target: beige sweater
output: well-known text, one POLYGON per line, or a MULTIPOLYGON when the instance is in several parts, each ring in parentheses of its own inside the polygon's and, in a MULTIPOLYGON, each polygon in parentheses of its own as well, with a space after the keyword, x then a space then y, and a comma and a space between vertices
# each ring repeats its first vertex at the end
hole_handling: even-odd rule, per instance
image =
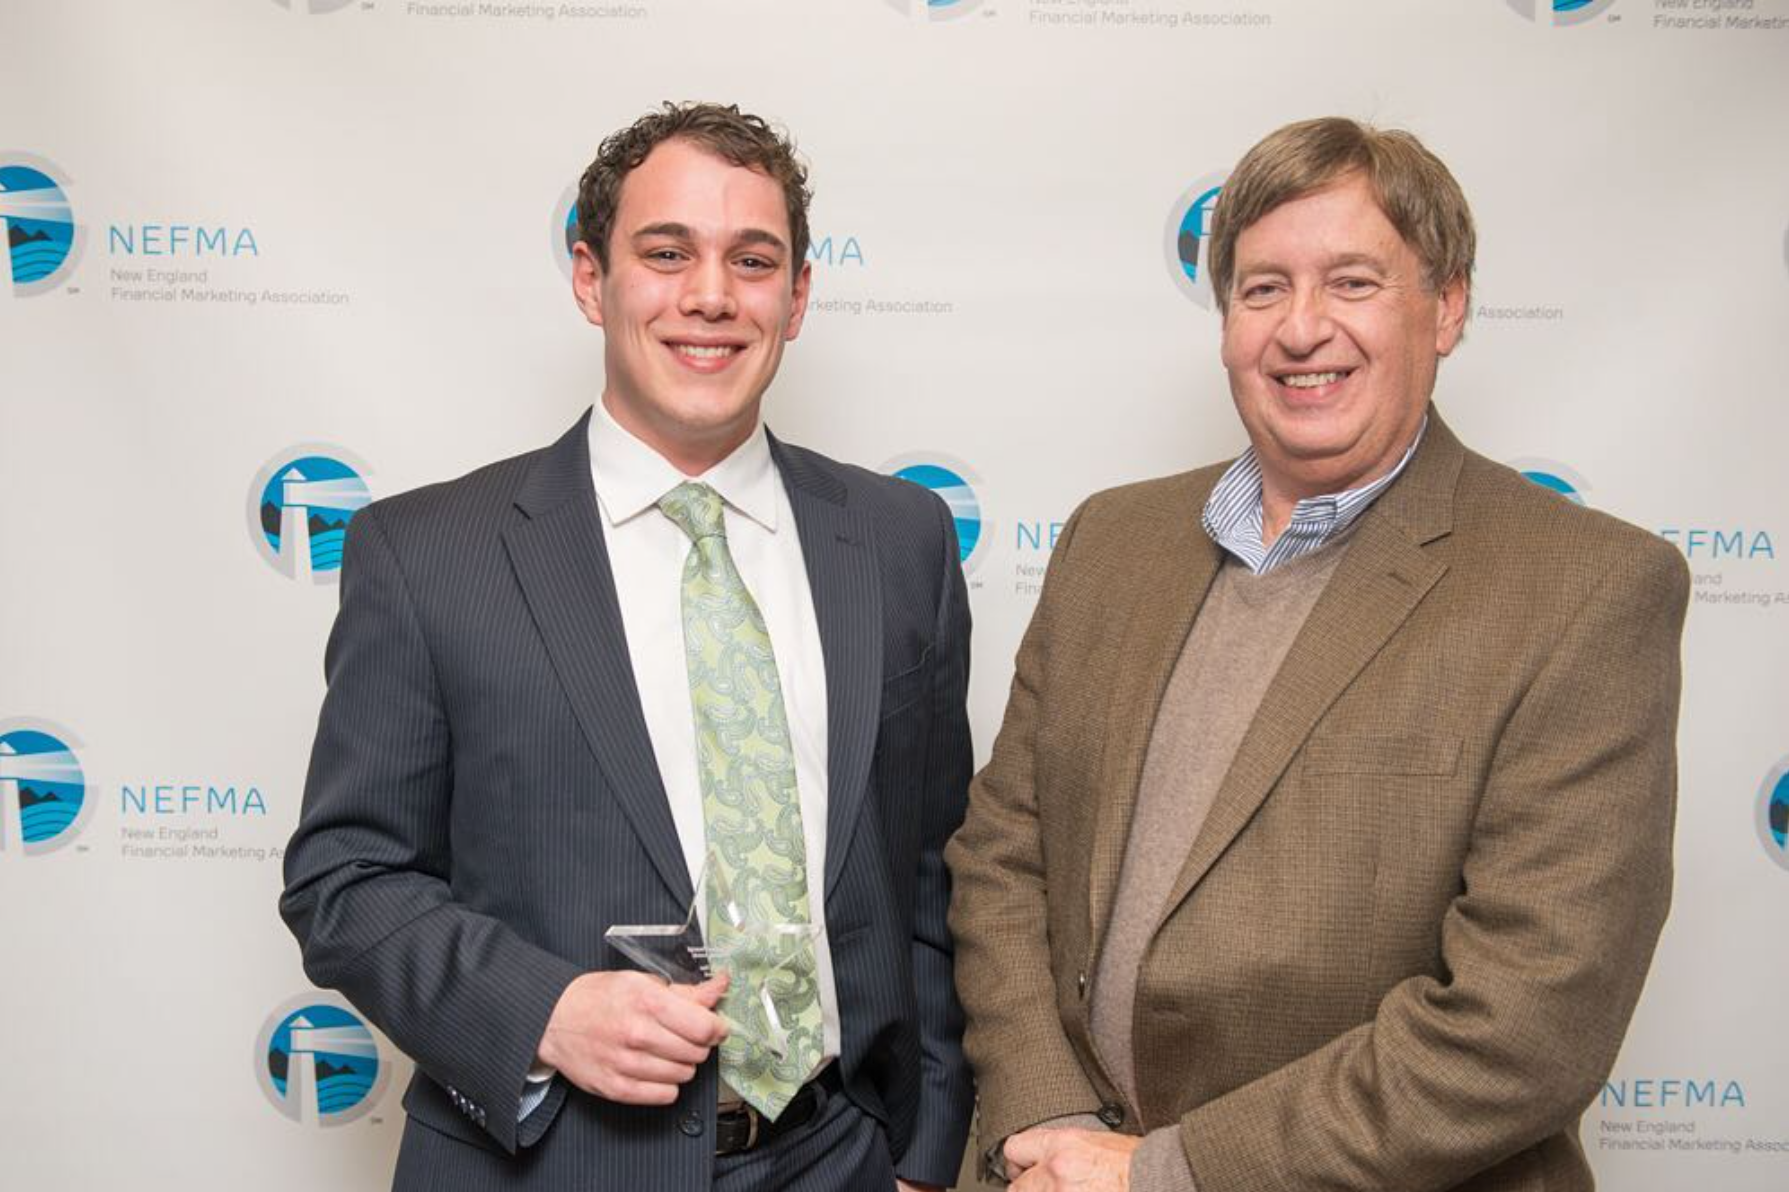
MULTIPOLYGON (((1108 932, 1092 982, 1091 1005, 1093 1038, 1110 1077, 1132 1105, 1137 1104, 1132 1018, 1138 972, 1166 900, 1268 686, 1347 548, 1343 539, 1256 576, 1232 558, 1219 570, 1173 672, 1152 732, 1108 932)), ((1152 1131, 1133 1158, 1131 1173, 1132 1192, 1193 1192, 1195 1186, 1175 1125, 1152 1131)))

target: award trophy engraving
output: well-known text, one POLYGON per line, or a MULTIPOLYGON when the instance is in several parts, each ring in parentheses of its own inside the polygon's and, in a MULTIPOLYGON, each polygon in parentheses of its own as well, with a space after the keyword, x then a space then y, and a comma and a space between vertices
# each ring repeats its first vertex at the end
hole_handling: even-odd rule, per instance
POLYGON ((809 923, 768 922, 748 912, 745 902, 737 897, 710 857, 698 878, 690 911, 682 925, 619 925, 608 927, 604 938, 640 967, 674 984, 698 984, 723 971, 730 975, 731 984, 719 1010, 733 1035, 756 1043, 780 1059, 788 1054, 788 1033, 772 995, 775 988, 796 978, 786 968, 801 953, 804 942, 817 946, 822 927, 809 923), (724 924, 710 923, 711 944, 704 939, 697 910, 712 894, 710 916, 723 915, 724 924))

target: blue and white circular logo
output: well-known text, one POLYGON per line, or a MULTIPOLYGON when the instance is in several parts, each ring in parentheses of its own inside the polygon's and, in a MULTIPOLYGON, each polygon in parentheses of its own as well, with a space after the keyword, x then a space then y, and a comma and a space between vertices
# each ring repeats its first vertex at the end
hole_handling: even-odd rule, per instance
POLYGON ((1592 490, 1582 476, 1563 464, 1552 460, 1529 457, 1509 460, 1507 464, 1531 482, 1560 495, 1576 504, 1588 505, 1587 494, 1592 490))
POLYGON ((1760 839, 1771 858, 1781 867, 1789 870, 1789 757, 1785 757, 1769 772, 1761 785, 1757 801, 1756 823, 1760 839))
POLYGON ((335 582, 340 567, 347 529, 354 514, 373 500, 365 478, 370 472, 357 458, 339 448, 324 444, 301 444, 282 452, 261 468, 251 486, 247 508, 251 536, 263 557, 280 573, 294 579, 322 584, 335 582))
POLYGON ((578 186, 575 182, 563 192, 556 206, 549 230, 554 258, 565 277, 569 280, 572 275, 572 248, 580 239, 577 210, 578 186))
POLYGON ((265 1097, 286 1117, 307 1126, 335 1127, 353 1122, 375 1109, 389 1080, 389 1068, 370 1029, 354 1010, 336 994, 315 992, 289 1000, 265 1020, 255 1046, 255 1072, 265 1097))
POLYGON ((78 262, 84 242, 84 229, 75 222, 63 174, 46 159, 22 153, 0 153, 0 223, 4 224, 7 235, 10 295, 21 297, 35 296, 57 288, 67 279, 78 262))
POLYGON ((1207 174, 1184 191, 1171 208, 1164 235, 1164 255, 1172 278, 1182 293, 1206 310, 1214 309, 1215 303, 1207 270, 1212 216, 1227 174, 1207 174))
POLYGON ((80 745, 71 732, 49 722, 21 718, 0 721, 0 854, 13 853, 31 856, 55 851, 72 842, 88 820, 93 804, 87 797, 89 783, 76 750, 80 745))
POLYGON ((1545 19, 1550 25, 1559 26, 1581 24, 1590 20, 1612 7, 1616 0, 1506 0, 1512 9, 1530 21, 1545 19))
POLYGON ((332 13, 348 7, 357 2, 357 0, 273 0, 279 6, 295 13, 317 15, 332 13))
POLYGON ((924 21, 946 21, 961 18, 980 8, 985 0, 884 0, 887 5, 900 11, 912 19, 924 21))
POLYGON ((934 492, 944 500, 952 515, 959 544, 960 560, 965 572, 973 572, 986 552, 982 549, 992 527, 985 521, 977 490, 980 480, 965 464, 953 458, 932 453, 897 457, 884 463, 880 470, 887 474, 918 484, 934 492))

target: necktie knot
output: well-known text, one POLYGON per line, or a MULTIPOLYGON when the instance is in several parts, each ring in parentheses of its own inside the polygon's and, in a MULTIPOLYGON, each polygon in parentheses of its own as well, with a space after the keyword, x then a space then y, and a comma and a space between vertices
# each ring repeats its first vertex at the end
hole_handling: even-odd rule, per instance
POLYGON ((726 538, 723 512, 724 504, 720 496, 708 485, 692 481, 685 481, 660 498, 657 504, 661 511, 695 543, 705 538, 726 538))

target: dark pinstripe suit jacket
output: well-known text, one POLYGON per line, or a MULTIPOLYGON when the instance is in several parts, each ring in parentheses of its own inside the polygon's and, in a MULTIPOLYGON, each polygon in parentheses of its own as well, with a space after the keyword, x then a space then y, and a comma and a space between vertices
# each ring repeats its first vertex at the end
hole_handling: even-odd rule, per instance
MULTIPOLYGON (((611 923, 676 921, 693 895, 637 696, 591 480, 585 418, 551 447, 366 507, 352 524, 326 666, 329 681, 281 906, 314 982, 339 989, 415 1061, 397 1188, 705 1188, 713 1163, 716 1066, 711 1058, 672 1108, 625 1107, 555 1084, 547 1102, 517 1126, 525 1074, 557 997, 578 973, 628 965, 601 937, 611 923)), ((824 656, 828 704, 829 789, 826 912, 841 1014, 841 1072, 850 1098, 884 1123, 898 1172, 916 1181, 954 1182, 973 1101, 952 980, 943 845, 960 821, 972 758, 965 710, 970 619, 949 511, 925 490, 771 441, 805 554, 824 656)))

